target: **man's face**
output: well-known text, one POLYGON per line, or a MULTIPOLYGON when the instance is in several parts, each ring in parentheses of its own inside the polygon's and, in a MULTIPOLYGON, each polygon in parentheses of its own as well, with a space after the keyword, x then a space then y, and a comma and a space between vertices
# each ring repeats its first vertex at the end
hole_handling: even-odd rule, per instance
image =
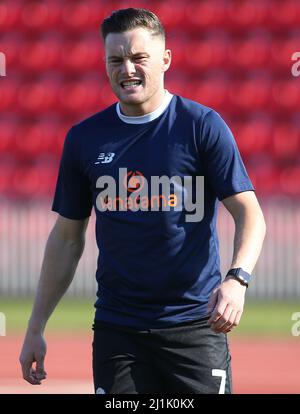
POLYGON ((144 28, 137 28, 130 31, 119 33, 109 33, 105 40, 106 68, 112 88, 114 92, 124 107, 138 107, 150 102, 150 106, 146 104, 151 111, 151 100, 155 104, 158 95, 164 90, 163 79, 163 75, 170 65, 171 58, 170 51, 165 49, 164 40, 158 36, 152 36, 150 31, 144 28))

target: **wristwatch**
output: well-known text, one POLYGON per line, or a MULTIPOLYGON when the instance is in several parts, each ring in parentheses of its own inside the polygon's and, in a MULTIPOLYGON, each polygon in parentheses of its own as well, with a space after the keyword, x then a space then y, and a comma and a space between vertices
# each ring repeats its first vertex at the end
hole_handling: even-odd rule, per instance
POLYGON ((249 284, 251 279, 251 275, 247 272, 245 271, 241 268, 231 268, 226 275, 226 277, 230 276, 234 277, 234 279, 238 280, 241 284, 247 287, 248 287, 249 284))

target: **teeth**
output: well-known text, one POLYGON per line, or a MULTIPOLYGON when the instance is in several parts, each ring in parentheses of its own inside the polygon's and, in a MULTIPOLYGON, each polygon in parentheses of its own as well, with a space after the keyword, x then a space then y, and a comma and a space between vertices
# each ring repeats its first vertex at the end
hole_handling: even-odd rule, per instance
POLYGON ((141 84, 141 81, 124 81, 126 82, 122 82, 122 86, 126 87, 127 86, 137 86, 141 84))

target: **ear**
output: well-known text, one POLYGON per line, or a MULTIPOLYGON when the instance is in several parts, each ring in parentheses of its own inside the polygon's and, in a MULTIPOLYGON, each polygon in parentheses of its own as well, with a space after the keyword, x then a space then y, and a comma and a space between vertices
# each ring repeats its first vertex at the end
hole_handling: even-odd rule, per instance
POLYGON ((172 54, 170 49, 166 49, 164 52, 163 60, 163 64, 162 71, 165 72, 169 69, 171 62, 172 58, 172 54))

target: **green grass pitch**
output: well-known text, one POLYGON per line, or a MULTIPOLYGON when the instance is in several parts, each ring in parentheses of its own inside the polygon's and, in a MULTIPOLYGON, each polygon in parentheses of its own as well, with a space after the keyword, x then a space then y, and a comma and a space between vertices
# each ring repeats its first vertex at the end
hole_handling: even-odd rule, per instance
MULTIPOLYGON (((231 335, 242 336, 278 336, 291 337, 292 319, 292 314, 296 312, 300 312, 300 306, 299 302, 275 301, 247 301, 240 324, 231 335)), ((88 299, 72 299, 65 297, 61 301, 52 315, 47 325, 46 333, 82 333, 91 330, 94 314, 94 298, 88 299)), ((33 303, 33 299, 9 299, 0 297, 0 312, 4 313, 6 318, 6 334, 20 333, 24 333, 27 325, 33 303)))

